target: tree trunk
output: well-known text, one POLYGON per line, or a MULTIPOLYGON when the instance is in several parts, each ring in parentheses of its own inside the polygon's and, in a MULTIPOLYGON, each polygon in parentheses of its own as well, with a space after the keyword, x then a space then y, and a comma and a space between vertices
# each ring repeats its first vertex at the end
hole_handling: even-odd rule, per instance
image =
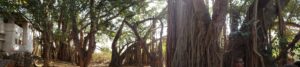
POLYGON ((42 29, 48 29, 41 32, 42 34, 42 40, 41 40, 43 44, 42 46, 43 48, 43 54, 42 55, 45 61, 44 64, 46 67, 50 65, 48 64, 51 58, 50 57, 50 49, 53 42, 52 35, 52 23, 48 22, 47 21, 49 20, 45 19, 46 22, 45 22, 42 24, 46 26, 42 29))
POLYGON ((168 67, 173 67, 172 63, 170 62, 173 61, 173 56, 175 51, 177 38, 176 29, 177 29, 176 26, 177 28, 176 23, 178 23, 174 20, 178 18, 175 17, 177 17, 175 13, 177 12, 176 9, 176 4, 175 0, 167 0, 168 4, 168 17, 167 21, 168 19, 168 22, 167 35, 168 33, 167 38, 167 42, 166 53, 167 57, 166 55, 166 62, 167 60, 166 65, 168 67))
MULTIPOLYGON (((268 37, 268 30, 270 29, 271 25, 276 17, 277 16, 275 6, 273 3, 276 3, 272 0, 258 0, 258 3, 256 8, 255 6, 255 2, 252 3, 247 12, 246 20, 244 22, 239 30, 239 31, 230 33, 229 42, 230 46, 228 50, 230 51, 226 53, 225 52, 224 61, 226 61, 230 63, 225 63, 225 67, 232 67, 234 64, 235 60, 239 59, 243 59, 245 63, 245 66, 254 67, 261 67, 264 63, 265 67, 274 67, 275 64, 273 63, 272 54, 271 44, 268 37), (258 54, 261 54, 263 61, 264 62, 259 61, 262 59, 258 57, 258 54), (250 29, 255 27, 257 27, 256 31, 252 31, 254 30, 250 29), (256 25, 254 26, 250 24, 252 24, 257 21, 258 21, 256 25), (256 46, 258 48, 253 48, 255 43, 257 43, 256 46), (254 11, 255 7, 257 10, 257 12, 255 14, 254 11), (255 18, 252 16, 257 15, 257 17, 255 18), (252 35, 256 33, 256 37, 252 35), (254 41, 254 40, 258 40, 255 42, 254 41), (255 53, 256 50, 258 53, 255 53), (258 19, 256 20, 252 20, 254 19, 258 19)), ((284 6, 290 0, 281 0, 282 5, 284 6)))
POLYGON ((111 67, 120 67, 121 65, 121 61, 123 60, 120 59, 120 55, 117 51, 117 43, 119 38, 120 38, 122 32, 123 26, 124 28, 124 23, 122 23, 120 27, 115 36, 114 40, 113 40, 111 48, 112 48, 112 52, 111 63, 108 65, 111 67))
POLYGON ((169 3, 168 8, 169 6, 168 33, 168 50, 168 57, 167 61, 168 67, 220 67, 222 66, 221 61, 222 63, 222 53, 219 47, 221 43, 220 42, 220 34, 222 33, 222 29, 225 23, 225 18, 227 9, 227 5, 228 1, 226 0, 216 0, 214 4, 213 10, 212 21, 209 14, 207 5, 205 5, 203 0, 184 0, 186 1, 178 0, 169 0, 168 3, 169 3), (172 47, 175 46, 177 47, 172 47))

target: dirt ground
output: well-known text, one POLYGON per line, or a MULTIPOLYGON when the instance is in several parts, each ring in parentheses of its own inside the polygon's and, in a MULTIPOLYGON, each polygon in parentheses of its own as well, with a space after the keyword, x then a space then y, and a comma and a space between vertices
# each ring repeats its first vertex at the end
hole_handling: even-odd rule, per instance
MULTIPOLYGON (((78 66, 77 66, 74 64, 68 62, 60 61, 53 61, 55 62, 51 62, 50 65, 52 67, 80 67, 78 66)), ((88 66, 91 67, 110 67, 108 65, 110 64, 108 63, 101 63, 93 62, 88 66)), ((137 67, 135 66, 122 66, 125 67, 137 67)), ((149 66, 143 66, 146 67, 151 67, 149 66)))
MULTIPOLYGON (((74 64, 68 62, 58 61, 53 61, 55 62, 51 62, 50 65, 50 66, 57 67, 80 67, 78 66, 77 66, 74 64)), ((108 67, 108 64, 99 63, 93 62, 88 66, 91 67, 108 67)))

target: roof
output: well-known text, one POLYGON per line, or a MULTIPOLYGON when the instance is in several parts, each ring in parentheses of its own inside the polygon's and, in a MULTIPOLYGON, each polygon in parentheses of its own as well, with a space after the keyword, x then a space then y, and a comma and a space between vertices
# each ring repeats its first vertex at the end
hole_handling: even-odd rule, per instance
POLYGON ((22 27, 23 22, 24 23, 28 23, 28 21, 21 13, 11 12, 0 12, 1 17, 3 17, 5 23, 9 20, 14 20, 15 21, 15 25, 16 23, 17 25, 22 27))

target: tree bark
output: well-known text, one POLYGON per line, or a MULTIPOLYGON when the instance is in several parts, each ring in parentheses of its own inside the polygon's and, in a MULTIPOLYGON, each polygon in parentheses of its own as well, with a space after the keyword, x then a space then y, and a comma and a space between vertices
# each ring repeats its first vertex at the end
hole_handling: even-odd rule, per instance
POLYGON ((176 47, 176 43, 177 39, 176 34, 176 28, 177 30, 176 26, 177 28, 176 24, 177 22, 175 21, 176 17, 177 17, 175 13, 177 12, 176 9, 176 3, 178 2, 174 2, 177 0, 167 0, 168 4, 168 17, 167 21, 168 19, 168 22, 167 35, 168 33, 167 38, 167 45, 166 50, 167 48, 166 53, 167 57, 166 55, 166 62, 167 60, 166 65, 168 67, 173 67, 171 62, 173 59, 174 52, 176 47))
POLYGON ((122 61, 120 57, 120 55, 117 51, 117 44, 118 40, 120 37, 122 33, 122 30, 124 26, 124 23, 122 23, 114 38, 114 40, 113 40, 111 48, 112 48, 112 54, 111 63, 108 65, 111 67, 120 67, 122 63, 121 61, 122 61))
MULTIPOLYGON (((228 58, 232 58, 230 59, 225 59, 224 57, 224 62, 225 60, 228 62, 233 62, 238 59, 241 58, 244 60, 245 64, 245 66, 254 67, 261 67, 262 64, 266 65, 264 66, 267 67, 273 67, 276 65, 273 63, 272 54, 271 43, 268 42, 270 42, 268 36, 268 31, 273 23, 277 15, 275 5, 272 3, 276 3, 272 0, 258 0, 257 9, 257 10, 256 14, 253 12, 255 7, 255 3, 253 2, 249 8, 247 12, 246 18, 244 22, 238 32, 230 32, 229 45, 230 43, 229 52, 225 53, 225 57, 228 58), (259 22, 254 26, 257 27, 256 31, 254 31, 250 28, 253 28, 251 24, 253 23, 254 19, 253 15, 258 15, 257 16, 256 18, 259 22), (264 62, 262 63, 259 60, 258 56, 254 57, 251 55, 254 55, 253 50, 254 50, 258 52, 262 55, 264 62), (249 35, 252 33, 250 32, 256 32, 257 36, 253 38, 253 35, 249 35), (257 48, 255 48, 253 49, 254 41, 252 40, 257 40, 256 42, 257 48), (261 63, 254 63, 255 61, 259 61, 261 63), (242 41, 237 41, 237 40, 241 40, 242 41)), ((285 6, 288 1, 289 3, 289 0, 280 0, 280 1, 282 4, 282 6, 285 6)), ((226 67, 232 67, 234 63, 228 63, 227 62, 226 67)))
POLYGON ((168 38, 167 42, 168 47, 167 52, 168 53, 167 57, 167 63, 168 67, 221 67, 222 65, 222 53, 219 47, 221 43, 220 42, 220 35, 223 27, 225 23, 225 17, 227 13, 227 7, 228 1, 226 0, 217 0, 214 2, 213 13, 212 18, 208 17, 210 16, 209 14, 207 5, 205 5, 203 0, 184 0, 186 1, 178 0, 169 0, 168 3, 169 10, 168 27, 168 38), (172 46, 177 46, 175 47, 172 46))

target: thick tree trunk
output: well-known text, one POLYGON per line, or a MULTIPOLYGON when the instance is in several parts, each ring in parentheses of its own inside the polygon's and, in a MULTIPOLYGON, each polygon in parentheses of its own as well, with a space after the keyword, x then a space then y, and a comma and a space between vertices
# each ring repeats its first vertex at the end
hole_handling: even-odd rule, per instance
POLYGON ((222 63, 222 53, 219 47, 221 43, 219 42, 221 32, 223 27, 225 23, 225 18, 227 9, 227 5, 228 1, 226 0, 216 0, 214 4, 212 19, 212 21, 209 14, 207 5, 205 5, 203 0, 184 0, 186 1, 178 0, 169 0, 168 3, 169 3, 168 8, 169 6, 168 33, 168 56, 167 63, 169 67, 220 67, 222 66, 221 61, 222 63), (172 47, 175 46, 177 47, 172 47))
MULTIPOLYGON (((88 40, 89 39, 88 45, 85 45, 89 47, 88 48, 86 52, 84 54, 84 58, 83 56, 84 60, 83 58, 84 62, 84 67, 88 67, 89 64, 91 60, 92 56, 93 52, 94 53, 96 46, 95 37, 97 30, 97 26, 96 28, 97 23, 95 15, 95 12, 94 7, 95 9, 94 4, 95 6, 94 2, 95 2, 94 0, 90 0, 90 16, 91 22, 90 31, 88 35, 87 36, 88 40)), ((82 47, 85 48, 85 47, 86 46, 82 47)))
MULTIPOLYGON (((276 8, 274 4, 272 4, 276 2, 272 0, 258 0, 257 10, 256 14, 253 12, 255 7, 255 3, 252 3, 247 12, 246 20, 244 22, 241 26, 240 30, 236 32, 231 32, 229 39, 229 52, 225 53, 225 56, 224 61, 231 62, 229 63, 225 63, 225 67, 232 67, 234 63, 233 62, 238 59, 243 59, 244 63, 245 61, 245 66, 254 67, 259 67, 263 64, 266 66, 264 67, 274 67, 275 64, 273 62, 272 55, 271 44, 268 37, 268 30, 270 29, 271 25, 276 17, 277 16, 276 12, 276 8), (258 52, 262 55, 264 61, 262 64, 259 59, 258 56, 254 57, 252 56, 258 53, 253 53, 254 51, 252 50, 254 50, 258 52), (251 30, 253 21, 256 21, 259 20, 258 21, 255 27, 257 27, 256 31, 251 30), (252 40, 257 40, 256 42, 257 48, 255 48, 253 49, 254 41, 252 40), (257 39, 255 36, 253 39, 253 33, 251 32, 256 32, 257 36, 257 39), (256 61, 259 61, 259 63, 254 63, 254 61, 256 58, 256 61), (257 15, 257 18, 253 18, 253 15, 257 15), (256 19, 258 20, 252 20, 252 19, 256 19), (226 59, 226 58, 230 58, 231 59, 226 59)), ((288 0, 281 0, 282 5, 283 5, 290 1, 288 0)))
POLYGON ((167 38, 167 45, 166 50, 167 48, 166 53, 167 57, 166 55, 166 62, 167 60, 166 65, 168 67, 173 67, 171 62, 173 59, 174 53, 176 46, 177 37, 176 36, 176 28, 177 30, 176 26, 177 28, 176 23, 178 23, 174 20, 178 19, 175 17, 177 17, 175 13, 177 12, 176 9, 176 3, 178 3, 174 1, 176 0, 167 0, 168 4, 168 17, 167 21, 168 19, 168 22, 167 35, 168 33, 167 38))
POLYGON ((115 36, 114 40, 113 40, 111 48, 112 48, 112 52, 111 63, 108 65, 111 67, 120 67, 122 63, 120 62, 122 61, 120 57, 120 55, 117 51, 117 44, 118 40, 121 36, 123 27, 124 27, 124 23, 122 23, 120 27, 115 36))
MULTIPOLYGON (((67 22, 63 22, 63 15, 61 15, 60 19, 59 19, 61 23, 61 29, 60 29, 62 33, 61 35, 63 36, 58 38, 60 38, 60 39, 58 43, 59 45, 58 46, 60 47, 57 47, 58 51, 58 59, 65 61, 69 61, 72 62, 71 57, 72 57, 71 53, 72 54, 70 51, 72 50, 70 43, 69 45, 70 41, 69 43, 69 38, 66 36, 69 35, 69 31, 68 33, 67 28, 70 26, 66 25, 69 23, 67 22)), ((61 12, 63 13, 63 9, 61 12)))
POLYGON ((75 2, 71 3, 72 9, 71 8, 72 13, 71 11, 70 15, 72 18, 71 17, 72 25, 72 32, 71 33, 73 42, 74 42, 75 47, 75 51, 76 51, 75 55, 78 55, 76 59, 78 58, 78 62, 77 65, 81 66, 79 67, 84 67, 84 62, 83 58, 84 60, 83 56, 84 57, 83 53, 84 53, 82 49, 83 45, 82 47, 82 42, 80 41, 78 36, 79 34, 79 32, 76 19, 76 12, 74 8, 75 8, 75 3, 73 3, 75 2))
POLYGON ((49 44, 44 43, 43 46, 43 52, 42 56, 45 61, 44 63, 44 67, 45 65, 46 67, 50 65, 48 64, 50 59, 49 56, 49 44))
POLYGON ((43 28, 48 30, 46 30, 41 32, 42 34, 42 40, 41 40, 43 44, 42 46, 43 48, 43 54, 42 55, 45 61, 44 64, 45 66, 49 66, 49 64, 48 64, 51 59, 50 54, 50 49, 53 42, 52 33, 52 23, 48 22, 47 22, 42 23, 46 26, 43 28))
POLYGON ((49 66, 49 64, 48 64, 51 58, 50 57, 50 47, 52 44, 50 36, 51 37, 49 34, 49 33, 41 36, 44 37, 42 39, 44 40, 42 40, 44 44, 43 45, 43 54, 42 55, 45 61, 44 64, 45 66, 49 66))

